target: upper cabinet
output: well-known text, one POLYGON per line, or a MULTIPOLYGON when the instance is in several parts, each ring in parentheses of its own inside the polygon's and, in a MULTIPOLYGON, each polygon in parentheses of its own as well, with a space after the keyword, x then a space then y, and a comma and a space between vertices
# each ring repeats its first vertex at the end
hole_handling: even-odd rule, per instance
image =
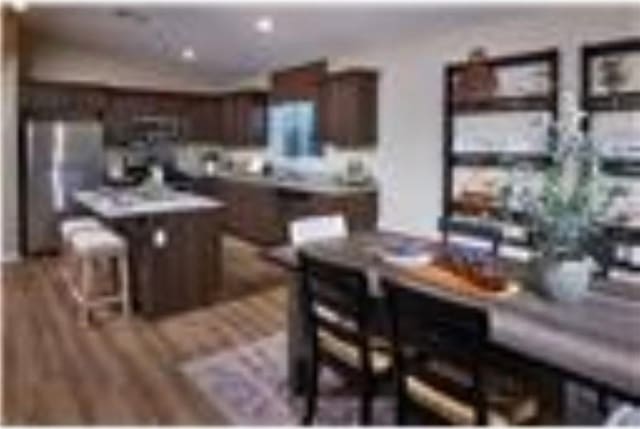
POLYGON ((215 96, 187 96, 185 99, 185 123, 185 138, 192 142, 218 142, 222 141, 222 98, 215 96))
POLYGON ((125 89, 110 90, 108 110, 105 116, 106 144, 125 144, 133 138, 133 125, 136 120, 148 117, 156 117, 173 118, 180 122, 183 135, 187 128, 185 119, 187 108, 184 97, 177 93, 169 93, 138 91, 133 91, 125 89))
POLYGON ((323 140, 329 141, 338 146, 347 147, 361 147, 375 145, 377 141, 378 89, 378 74, 375 70, 365 69, 352 69, 330 74, 324 81, 322 86, 320 102, 320 134, 323 140))
POLYGON ((237 134, 234 144, 242 146, 262 146, 266 144, 267 132, 267 93, 259 91, 248 91, 235 94, 235 101, 237 134))
POLYGON ((226 94, 222 96, 220 104, 221 136, 221 142, 228 147, 237 147, 262 146, 266 144, 267 122, 267 93, 262 91, 254 90, 256 91, 245 91, 226 94))
POLYGON ((33 118, 48 119, 96 119, 102 117, 107 107, 107 96, 105 91, 99 88, 81 85, 63 85, 43 83, 31 83, 20 86, 20 105, 22 113, 33 118))
POLYGON ((327 71, 327 66, 325 61, 319 61, 299 66, 277 71, 272 74, 272 86, 271 101, 277 103, 282 102, 304 100, 318 101, 320 94, 322 83, 326 77, 327 71))

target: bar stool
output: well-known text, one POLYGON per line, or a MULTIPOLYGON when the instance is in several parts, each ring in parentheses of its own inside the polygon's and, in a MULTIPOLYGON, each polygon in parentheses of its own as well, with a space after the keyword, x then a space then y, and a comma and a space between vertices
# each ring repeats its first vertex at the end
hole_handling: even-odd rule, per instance
POLYGON ((129 286, 127 245, 124 239, 115 233, 104 227, 80 229, 70 235, 70 248, 72 257, 78 262, 80 271, 80 278, 78 282, 69 282, 72 295, 81 308, 83 324, 89 324, 92 309, 114 303, 118 303, 121 307, 123 316, 127 318, 130 314, 130 295, 129 286), (118 287, 114 294, 92 298, 92 290, 96 283, 96 264, 102 261, 115 262, 117 270, 116 280, 118 287))
POLYGON ((72 235, 77 232, 82 230, 98 228, 102 227, 102 225, 96 218, 90 217, 76 217, 74 218, 69 218, 61 222, 60 227, 60 234, 62 238, 64 244, 68 244, 70 241, 72 235))

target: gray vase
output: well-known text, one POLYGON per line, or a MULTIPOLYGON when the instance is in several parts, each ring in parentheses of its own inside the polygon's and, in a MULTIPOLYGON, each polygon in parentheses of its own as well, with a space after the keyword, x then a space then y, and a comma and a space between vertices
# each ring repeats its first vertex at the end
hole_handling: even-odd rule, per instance
POLYGON ((588 256, 581 259, 552 260, 546 259, 540 263, 540 285, 542 290, 545 295, 554 300, 565 302, 580 302, 588 292, 591 281, 593 269, 593 262, 588 256))

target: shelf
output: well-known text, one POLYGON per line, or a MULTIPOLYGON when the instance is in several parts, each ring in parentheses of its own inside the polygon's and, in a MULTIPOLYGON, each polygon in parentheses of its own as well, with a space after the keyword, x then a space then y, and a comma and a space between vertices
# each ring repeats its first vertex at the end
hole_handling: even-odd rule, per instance
POLYGON ((613 159, 604 159, 602 170, 606 173, 613 176, 630 177, 640 177, 640 160, 613 159))
POLYGON ((623 242, 636 243, 640 242, 640 226, 632 226, 621 224, 614 225, 605 225, 604 227, 612 240, 623 242))
POLYGON ((640 92, 628 92, 623 94, 598 96, 592 95, 587 97, 584 103, 585 108, 593 113, 594 112, 603 111, 607 112, 612 111, 625 111, 640 110, 640 92))
POLYGON ((479 152, 459 152, 453 154, 452 162, 454 166, 486 166, 509 167, 522 163, 526 163, 531 164, 536 167, 540 167, 548 165, 550 161, 549 156, 539 153, 511 153, 479 152))
POLYGON ((488 208, 488 212, 483 215, 471 214, 467 211, 460 209, 460 204, 454 200, 451 204, 451 213, 453 216, 460 217, 469 218, 486 221, 496 221, 521 226, 525 223, 525 215, 526 214, 512 211, 506 212, 503 208, 496 206, 488 208))
POLYGON ((514 97, 516 96, 497 97, 488 99, 473 101, 454 100, 451 105, 453 114, 472 114, 498 112, 521 111, 550 111, 554 109, 554 101, 552 95, 531 95, 533 96, 514 97))

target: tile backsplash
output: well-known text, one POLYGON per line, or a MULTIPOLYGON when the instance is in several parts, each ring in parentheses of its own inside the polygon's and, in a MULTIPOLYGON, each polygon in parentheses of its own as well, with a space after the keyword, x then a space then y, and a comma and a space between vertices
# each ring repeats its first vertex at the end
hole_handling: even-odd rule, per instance
MULTIPOLYGON (((368 171, 375 176, 376 168, 376 149, 348 150, 338 149, 330 145, 326 146, 324 156, 316 158, 302 158, 293 160, 285 159, 275 159, 265 149, 259 148, 235 149, 230 150, 223 145, 212 142, 190 142, 176 145, 175 158, 177 166, 183 171, 196 175, 205 173, 204 165, 202 161, 203 157, 215 151, 220 151, 236 163, 243 163, 257 158, 272 161, 276 164, 296 171, 321 174, 334 174, 344 171, 350 159, 357 159, 363 163, 368 171)), ((122 165, 123 159, 128 153, 127 148, 106 148, 107 171, 112 171, 122 165)))

